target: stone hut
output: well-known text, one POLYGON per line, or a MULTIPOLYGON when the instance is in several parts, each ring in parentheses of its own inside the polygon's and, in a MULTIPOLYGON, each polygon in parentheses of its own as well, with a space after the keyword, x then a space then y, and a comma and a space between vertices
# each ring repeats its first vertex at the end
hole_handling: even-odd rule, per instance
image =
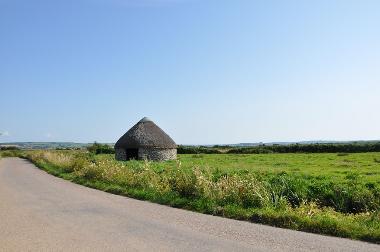
POLYGON ((175 142, 160 128, 152 121, 148 118, 144 117, 118 140, 115 145, 115 154, 116 160, 132 160, 130 159, 143 160, 162 161, 176 159, 177 151, 177 146, 175 142))

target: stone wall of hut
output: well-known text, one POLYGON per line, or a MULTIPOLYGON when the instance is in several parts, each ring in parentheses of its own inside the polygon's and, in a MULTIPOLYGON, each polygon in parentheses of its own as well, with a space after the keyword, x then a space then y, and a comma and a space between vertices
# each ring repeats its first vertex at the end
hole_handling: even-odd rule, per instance
POLYGON ((155 161, 163 161, 176 159, 177 153, 177 149, 168 149, 150 148, 139 148, 139 154, 138 152, 139 159, 145 160, 144 159, 155 161))
MULTIPOLYGON (((149 148, 139 148, 138 152, 138 156, 140 160, 146 160, 144 159, 155 161, 163 161, 176 159, 177 153, 177 149, 169 149, 149 148)), ((127 160, 126 150, 124 149, 115 149, 115 156, 116 160, 123 161, 127 160)))
POLYGON ((115 149, 115 156, 116 160, 122 161, 127 160, 126 151, 125 149, 115 149))

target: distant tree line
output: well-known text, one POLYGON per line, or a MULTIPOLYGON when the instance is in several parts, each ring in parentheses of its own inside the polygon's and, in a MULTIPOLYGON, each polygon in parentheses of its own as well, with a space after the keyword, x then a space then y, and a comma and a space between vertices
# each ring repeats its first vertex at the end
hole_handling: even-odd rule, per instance
POLYGON ((16 146, 0 146, 0 150, 18 150, 20 149, 16 146))
POLYGON ((189 146, 179 145, 177 149, 177 153, 180 154, 219 154, 222 152, 217 148, 202 146, 189 146))
POLYGON ((179 146, 178 151, 179 154, 220 154, 224 153, 231 154, 254 154, 277 153, 349 153, 372 152, 380 152, 380 142, 354 142, 350 143, 324 143, 302 144, 297 144, 281 145, 277 144, 271 145, 264 145, 266 144, 250 147, 243 147, 223 146, 223 149, 219 146, 208 147, 204 146, 179 146))

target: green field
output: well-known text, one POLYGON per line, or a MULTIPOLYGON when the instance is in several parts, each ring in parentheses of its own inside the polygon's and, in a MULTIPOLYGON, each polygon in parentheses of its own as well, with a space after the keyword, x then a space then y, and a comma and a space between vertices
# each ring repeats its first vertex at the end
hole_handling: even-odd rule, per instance
MULTIPOLYGON (((380 183, 380 153, 360 153, 348 154, 344 153, 310 154, 291 154, 242 154, 238 155, 234 154, 214 155, 210 154, 180 155, 179 158, 182 162, 184 168, 191 168, 195 166, 206 167, 213 169, 220 169, 224 172, 230 174, 242 172, 250 172, 262 174, 276 174, 284 172, 290 174, 308 176, 321 176, 328 177, 335 180, 343 181, 354 175, 366 182, 380 183)), ((171 164, 169 163, 163 163, 162 168, 171 164)))
POLYGON ((376 242, 380 243, 380 152, 365 153, 301 154, 187 154, 179 155, 176 161, 160 162, 135 161, 121 162, 115 161, 114 156, 105 154, 97 155, 83 151, 32 151, 16 152, 3 152, 3 156, 16 155, 27 158, 46 171, 57 176, 88 186, 113 193, 210 214, 245 220, 293 229, 376 242))

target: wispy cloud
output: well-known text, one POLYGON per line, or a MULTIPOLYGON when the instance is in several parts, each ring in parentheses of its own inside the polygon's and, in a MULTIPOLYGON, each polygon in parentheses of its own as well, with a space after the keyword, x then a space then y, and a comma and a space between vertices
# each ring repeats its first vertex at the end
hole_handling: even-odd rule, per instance
POLYGON ((46 133, 45 136, 45 137, 50 139, 51 138, 54 136, 50 133, 46 133))
POLYGON ((1 133, 0 131, 0 136, 10 136, 9 132, 7 131, 2 131, 1 133))

